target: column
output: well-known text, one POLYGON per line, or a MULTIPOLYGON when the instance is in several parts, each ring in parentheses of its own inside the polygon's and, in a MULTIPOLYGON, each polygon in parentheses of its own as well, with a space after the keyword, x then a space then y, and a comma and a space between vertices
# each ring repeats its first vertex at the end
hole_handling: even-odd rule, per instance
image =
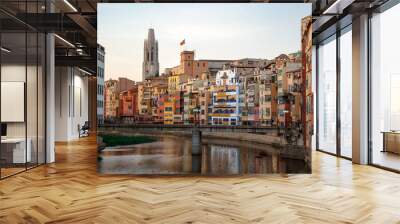
POLYGON ((51 33, 46 35, 46 163, 51 163, 55 161, 55 147, 54 143, 55 131, 55 47, 54 34, 51 33))
POLYGON ((361 164, 368 164, 368 15, 364 14, 359 17, 353 19, 352 30, 352 71, 352 94, 353 96, 352 105, 352 159, 354 163, 361 164))

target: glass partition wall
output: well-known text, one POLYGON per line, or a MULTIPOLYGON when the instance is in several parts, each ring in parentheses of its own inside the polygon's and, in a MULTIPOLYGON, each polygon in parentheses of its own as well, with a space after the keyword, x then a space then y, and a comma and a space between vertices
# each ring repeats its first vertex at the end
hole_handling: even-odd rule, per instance
POLYGON ((352 156, 352 91, 352 45, 351 24, 345 28, 339 31, 334 35, 321 42, 317 45, 316 56, 317 72, 316 76, 317 90, 316 120, 317 127, 316 146, 317 150, 350 159, 352 156))
MULTIPOLYGON (((15 21, 12 30, 8 29, 5 23, 0 23, 0 45, 1 49, 0 64, 1 68, 0 78, 1 86, 0 109, 1 133, 0 156, 0 179, 4 178, 37 166, 41 164, 45 163, 45 40, 45 35, 37 31, 25 24, 15 21)), ((28 3, 20 2, 18 6, 26 12, 34 12, 39 10, 38 1, 28 3)), ((0 19, 4 20, 6 17, 10 22, 14 19, 0 12, 0 19)))
POLYGON ((374 14, 371 19, 371 51, 370 104, 370 138, 371 142, 370 157, 370 163, 382 167, 398 171, 400 171, 400 77, 400 70, 398 57, 400 50, 400 35, 398 27, 398 23, 400 20, 400 3, 381 13, 374 14))
POLYGON ((26 158, 30 157, 30 152, 26 150, 27 145, 25 109, 26 70, 26 32, 14 33, 1 33, 1 40, 2 51, 1 62, 1 109, 1 149, 1 176, 5 177, 25 170, 27 163, 24 161, 31 162, 26 158))

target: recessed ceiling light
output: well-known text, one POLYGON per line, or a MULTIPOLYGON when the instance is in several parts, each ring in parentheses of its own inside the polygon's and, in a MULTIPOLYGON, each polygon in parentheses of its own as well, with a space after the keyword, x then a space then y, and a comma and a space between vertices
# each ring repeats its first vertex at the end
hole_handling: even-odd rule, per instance
POLYGON ((78 67, 78 71, 79 70, 84 73, 90 76, 93 75, 87 71, 82 69, 78 67))
POLYGON ((4 47, 1 47, 1 51, 8 53, 9 53, 11 52, 12 51, 4 47))
POLYGON ((356 0, 337 0, 327 8, 322 14, 328 15, 331 14, 335 15, 342 14, 344 9, 346 8, 354 2, 356 0))
POLYGON ((64 1, 74 12, 78 12, 78 11, 68 0, 64 0, 64 1))
POLYGON ((74 45, 70 42, 60 36, 56 34, 53 35, 68 45, 74 48, 75 48, 75 45, 74 45))

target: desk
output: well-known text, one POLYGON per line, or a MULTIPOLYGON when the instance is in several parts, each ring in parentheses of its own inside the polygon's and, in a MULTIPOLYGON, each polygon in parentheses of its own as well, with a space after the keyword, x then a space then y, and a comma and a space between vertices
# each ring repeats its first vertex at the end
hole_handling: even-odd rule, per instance
POLYGON ((384 132, 380 132, 383 133, 383 152, 390 152, 398 154, 400 154, 400 131, 388 131, 384 132))
POLYGON ((31 162, 31 146, 32 144, 31 139, 28 138, 25 142, 25 138, 7 138, 5 139, 1 139, 1 144, 2 150, 1 155, 2 153, 2 158, 6 160, 6 163, 12 163, 17 164, 22 163, 31 162), (25 149, 26 141, 28 143, 25 152, 25 149))

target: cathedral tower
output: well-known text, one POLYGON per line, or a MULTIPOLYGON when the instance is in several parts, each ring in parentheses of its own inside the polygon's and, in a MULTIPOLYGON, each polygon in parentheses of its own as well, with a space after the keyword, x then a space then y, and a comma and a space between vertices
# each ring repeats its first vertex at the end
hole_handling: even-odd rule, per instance
POLYGON ((148 37, 144 41, 144 54, 142 72, 142 80, 149 79, 147 78, 155 77, 159 75, 159 71, 158 50, 158 42, 155 38, 154 29, 150 28, 148 32, 148 37))

